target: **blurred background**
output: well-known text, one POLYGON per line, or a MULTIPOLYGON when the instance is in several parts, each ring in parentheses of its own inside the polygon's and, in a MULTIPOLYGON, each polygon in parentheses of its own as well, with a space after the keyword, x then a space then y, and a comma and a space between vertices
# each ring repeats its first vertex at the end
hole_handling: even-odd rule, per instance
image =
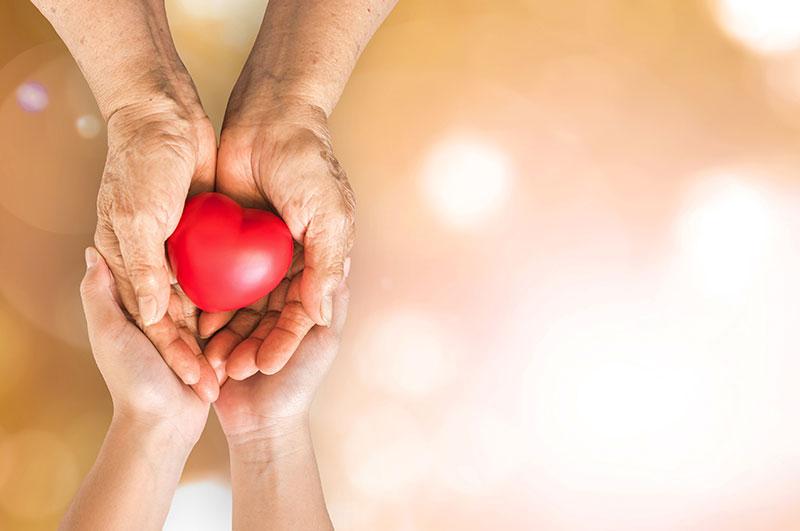
MULTIPOLYGON (((313 425, 322 476, 334 523, 342 530, 787 530, 800 528, 800 278, 800 3, 789 0, 564 0, 444 1, 402 0, 365 52, 332 119, 335 147, 358 195, 358 235, 351 275, 353 304, 342 350, 315 403, 313 425)), ((52 529, 93 461, 111 415, 110 402, 89 351, 78 295, 84 249, 93 233, 95 197, 105 155, 105 127, 78 68, 47 23, 26 0, 0 1, 0 529, 52 529)), ((265 6, 263 0, 169 0, 168 9, 175 40, 214 124, 219 128, 228 94, 252 42, 265 6)), ((187 465, 166 529, 226 529, 231 515, 226 446, 214 418, 187 465)))

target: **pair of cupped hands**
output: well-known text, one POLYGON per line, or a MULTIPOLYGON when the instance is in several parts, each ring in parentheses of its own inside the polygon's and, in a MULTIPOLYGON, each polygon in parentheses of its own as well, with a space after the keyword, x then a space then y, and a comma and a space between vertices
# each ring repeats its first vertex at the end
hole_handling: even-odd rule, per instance
POLYGON ((87 272, 80 286, 93 352, 113 399, 115 414, 146 423, 172 426, 182 439, 194 443, 201 435, 212 401, 228 439, 285 429, 304 420, 315 390, 337 350, 347 304, 346 271, 353 238, 354 195, 333 153, 325 114, 321 109, 290 98, 244 109, 230 103, 219 142, 205 113, 165 96, 117 109, 108 119, 108 156, 98 196, 98 222, 94 247, 86 250, 87 272), (213 190, 226 194, 245 207, 269 209, 283 217, 296 242, 294 259, 286 278, 270 294, 246 308, 234 312, 200 313, 176 283, 165 254, 165 242, 178 224, 187 196, 213 190))

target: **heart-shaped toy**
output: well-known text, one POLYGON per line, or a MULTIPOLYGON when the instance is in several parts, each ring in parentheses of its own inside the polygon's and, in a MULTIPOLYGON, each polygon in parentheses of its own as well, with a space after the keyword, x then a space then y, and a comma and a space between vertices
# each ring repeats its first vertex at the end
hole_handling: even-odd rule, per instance
POLYGON ((178 226, 167 241, 167 251, 171 265, 178 282, 188 297, 202 310, 212 312, 232 310, 244 307, 256 301, 274 289, 285 276, 292 261, 293 240, 287 225, 277 216, 267 211, 241 207, 232 199, 222 194, 209 192, 200 194, 188 199, 178 226))

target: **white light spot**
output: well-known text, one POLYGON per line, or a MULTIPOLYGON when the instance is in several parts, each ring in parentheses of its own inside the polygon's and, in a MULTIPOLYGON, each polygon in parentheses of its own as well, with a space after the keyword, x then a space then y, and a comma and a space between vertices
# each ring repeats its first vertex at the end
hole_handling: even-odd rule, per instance
POLYGON ((800 46, 800 3, 795 0, 713 0, 717 18, 721 26, 730 36, 755 52, 770 54, 790 51, 800 46))
POLYGON ((94 115, 82 115, 77 119, 75 125, 78 133, 82 138, 89 139, 94 138, 101 132, 101 121, 94 115))
POLYGON ((196 531, 231 530, 232 509, 231 492, 230 487, 220 482, 211 480, 184 484, 176 490, 170 510, 163 529, 167 531, 181 531, 190 529, 196 531))
POLYGON ((423 191, 433 211, 447 224, 459 227, 478 226, 483 220, 483 216, 496 212, 508 199, 511 177, 511 166, 507 155, 490 143, 481 139, 464 136, 449 138, 434 147, 425 161, 421 175, 423 191))
POLYGON ((231 3, 227 0, 179 0, 181 7, 185 12, 194 17, 204 19, 211 19, 224 17, 226 13, 226 4, 231 3))
POLYGON ((742 288, 752 282, 757 273, 764 267, 765 257, 768 253, 775 226, 768 199, 763 191, 733 175, 723 173, 704 178, 690 199, 676 226, 676 235, 681 253, 679 266, 687 271, 694 280, 697 288, 712 295, 724 295, 741 292, 742 288))

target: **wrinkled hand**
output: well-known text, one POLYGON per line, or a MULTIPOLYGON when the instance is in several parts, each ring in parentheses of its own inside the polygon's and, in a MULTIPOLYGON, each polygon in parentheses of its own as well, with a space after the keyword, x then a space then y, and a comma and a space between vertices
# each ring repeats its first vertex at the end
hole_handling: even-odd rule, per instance
POLYGON ((331 323, 333 311, 333 294, 343 277, 344 262, 353 244, 354 230, 354 196, 344 172, 333 154, 325 113, 321 109, 295 100, 283 100, 264 109, 253 105, 235 106, 237 110, 226 118, 221 137, 217 163, 216 189, 232 197, 244 206, 273 209, 284 219, 298 244, 294 264, 289 273, 287 290, 280 315, 274 323, 275 315, 267 312, 267 299, 262 300, 236 313, 203 314, 199 322, 201 335, 206 338, 228 323, 209 343, 205 353, 218 375, 225 373, 224 361, 230 357, 254 358, 259 371, 273 375, 285 365, 304 337, 315 324, 326 326, 331 323))
MULTIPOLYGON (((159 353, 150 341, 135 324, 128 320, 120 305, 119 295, 111 272, 102 257, 90 247, 86 252, 87 271, 81 284, 81 295, 86 317, 90 342, 97 365, 105 381, 113 400, 115 416, 143 424, 148 427, 166 427, 190 447, 199 439, 207 419, 209 405, 203 401, 190 389, 180 382, 163 362, 159 353)), ((172 301, 177 304, 177 297, 173 294, 172 301)))
MULTIPOLYGON (((245 443, 253 439, 275 437, 286 431, 305 424, 309 408, 317 388, 332 362, 339 347, 340 336, 346 317, 349 295, 347 285, 342 281, 334 293, 331 327, 316 326, 304 337, 297 350, 282 370, 276 374, 266 375, 258 373, 254 351, 234 353, 227 365, 231 377, 222 385, 219 398, 214 405, 229 443, 236 444, 245 443)), ((266 327, 275 326, 286 303, 290 282, 286 279, 268 297, 265 321, 266 327)))
POLYGON ((192 386, 201 398, 213 401, 218 394, 218 384, 212 370, 195 341, 197 310, 176 285, 171 288, 169 270, 163 245, 178 223, 188 194, 213 189, 216 147, 215 135, 207 118, 188 115, 172 102, 158 99, 139 106, 127 106, 114 113, 108 121, 108 154, 98 196, 98 221, 94 244, 106 260, 115 278, 124 308, 145 332, 167 363, 183 382, 192 386))

